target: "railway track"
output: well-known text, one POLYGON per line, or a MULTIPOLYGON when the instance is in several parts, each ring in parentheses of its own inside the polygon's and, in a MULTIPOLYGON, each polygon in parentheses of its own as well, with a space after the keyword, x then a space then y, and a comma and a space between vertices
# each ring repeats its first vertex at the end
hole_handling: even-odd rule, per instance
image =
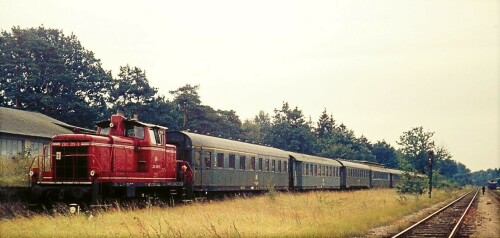
POLYGON ((470 226, 462 225, 464 218, 473 204, 479 191, 479 190, 475 191, 470 191, 454 201, 432 214, 399 233, 393 236, 393 238, 410 237, 468 237, 473 232, 470 226))

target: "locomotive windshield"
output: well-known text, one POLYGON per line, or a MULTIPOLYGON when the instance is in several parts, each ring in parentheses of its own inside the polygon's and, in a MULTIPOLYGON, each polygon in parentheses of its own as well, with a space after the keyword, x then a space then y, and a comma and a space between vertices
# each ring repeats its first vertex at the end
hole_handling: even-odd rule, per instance
POLYGON ((103 135, 109 135, 110 129, 109 125, 108 127, 99 127, 98 130, 98 134, 103 135))
POLYGON ((133 125, 128 125, 126 129, 126 136, 130 137, 134 137, 140 139, 144 139, 144 128, 143 126, 133 125))

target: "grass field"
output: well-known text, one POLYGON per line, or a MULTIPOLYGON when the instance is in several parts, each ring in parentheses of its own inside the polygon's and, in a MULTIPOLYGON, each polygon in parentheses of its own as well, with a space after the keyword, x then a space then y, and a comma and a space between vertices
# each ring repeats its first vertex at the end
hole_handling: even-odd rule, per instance
POLYGON ((77 215, 60 214, 51 216, 41 215, 30 217, 19 217, 0 220, 0 237, 348 237, 364 235, 370 228, 393 223, 401 217, 438 202, 452 198, 462 191, 454 191, 434 190, 432 200, 425 195, 418 198, 410 197, 403 202, 392 188, 372 190, 296 193, 273 193, 257 197, 245 198, 234 198, 223 201, 197 203, 173 207, 154 207, 147 209, 133 210, 116 208, 112 211, 98 212, 91 216, 83 214, 77 215))

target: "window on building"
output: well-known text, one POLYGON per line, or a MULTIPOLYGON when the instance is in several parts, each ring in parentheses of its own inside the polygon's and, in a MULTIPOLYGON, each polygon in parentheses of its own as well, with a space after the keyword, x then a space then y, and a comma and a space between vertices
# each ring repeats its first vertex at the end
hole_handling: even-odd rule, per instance
POLYGON ((24 148, 23 147, 23 141, 19 139, 14 139, 0 138, 0 156, 3 156, 7 158, 11 158, 14 157, 23 152, 24 148))

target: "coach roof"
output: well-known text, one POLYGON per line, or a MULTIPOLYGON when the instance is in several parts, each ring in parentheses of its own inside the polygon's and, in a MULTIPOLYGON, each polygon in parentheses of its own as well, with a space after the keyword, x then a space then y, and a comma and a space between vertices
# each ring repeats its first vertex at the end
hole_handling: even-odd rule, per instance
POLYGON ((337 166, 339 167, 343 165, 336 160, 322 157, 310 155, 303 154, 292 152, 288 152, 290 156, 294 158, 295 160, 303 162, 312 163, 324 164, 329 165, 337 166))
POLYGON ((273 156, 277 157, 288 158, 288 154, 286 151, 270 147, 254 144, 238 141, 216 137, 188 132, 184 131, 171 131, 167 133, 170 134, 167 138, 167 140, 172 139, 172 134, 182 135, 189 139, 191 144, 187 146, 196 147, 206 147, 210 148, 228 150, 243 153, 251 153, 255 154, 273 156))

